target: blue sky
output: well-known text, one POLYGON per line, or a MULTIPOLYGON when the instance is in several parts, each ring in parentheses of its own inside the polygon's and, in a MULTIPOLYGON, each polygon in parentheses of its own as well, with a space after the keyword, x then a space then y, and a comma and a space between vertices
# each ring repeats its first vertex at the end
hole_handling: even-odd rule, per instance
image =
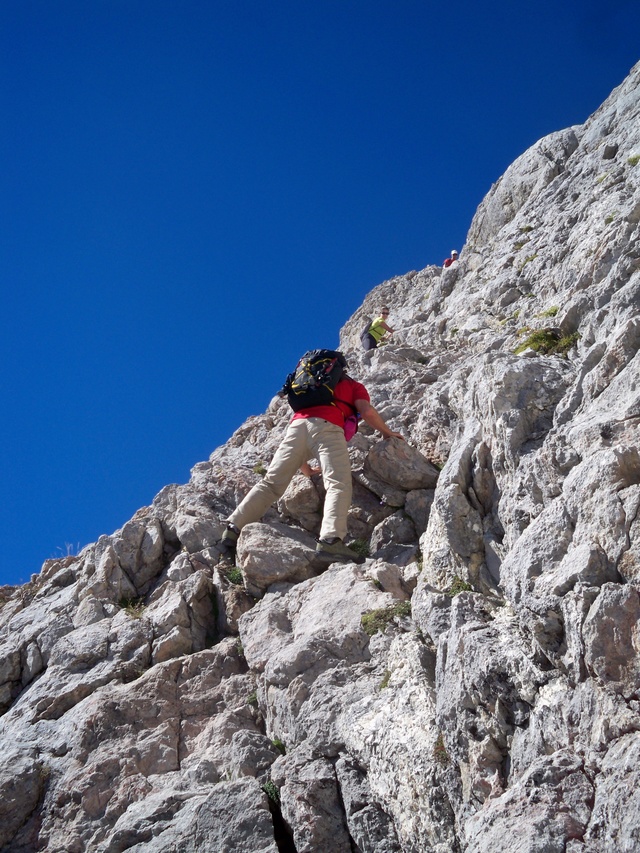
POLYGON ((413 0, 197 0, 5 0, 0 6, 0 255, 3 311, 0 316, 2 499, 0 515, 0 583, 25 583, 46 559, 77 549, 120 527, 167 483, 188 481, 191 466, 208 457, 250 415, 262 412, 301 353, 316 346, 336 346, 339 329, 370 289, 389 277, 438 262, 463 244, 473 213, 491 185, 518 155, 545 134, 585 121, 640 58, 640 3, 634 2, 437 3, 413 0))

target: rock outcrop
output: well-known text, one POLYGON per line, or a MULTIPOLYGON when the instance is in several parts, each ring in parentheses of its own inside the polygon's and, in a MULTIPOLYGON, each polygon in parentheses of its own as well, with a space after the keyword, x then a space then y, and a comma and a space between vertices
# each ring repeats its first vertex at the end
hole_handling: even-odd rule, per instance
POLYGON ((314 553, 324 494, 321 477, 296 477, 278 505, 242 533, 236 567, 223 560, 219 544, 225 517, 259 477, 278 444, 291 413, 278 397, 264 414, 250 419, 181 486, 168 486, 120 530, 62 561, 48 561, 26 586, 0 590, 0 725, 4 746, 0 762, 0 849, 10 853, 164 851, 488 853, 618 853, 640 847, 640 64, 585 124, 546 137, 517 159, 479 205, 458 263, 397 276, 375 288, 341 330, 340 347, 386 421, 408 439, 380 441, 365 425, 351 442, 354 489, 349 534, 370 555, 363 565, 318 565, 314 553), (363 320, 383 304, 391 306, 395 343, 365 353, 357 341, 363 320))

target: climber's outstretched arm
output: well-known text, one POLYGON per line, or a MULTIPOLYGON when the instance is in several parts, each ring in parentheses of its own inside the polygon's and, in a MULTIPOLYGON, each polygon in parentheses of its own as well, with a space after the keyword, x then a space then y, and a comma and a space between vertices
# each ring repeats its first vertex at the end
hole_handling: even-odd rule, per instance
POLYGON ((364 400, 356 400, 354 404, 357 410, 360 414, 365 422, 374 429, 380 432, 384 438, 396 437, 401 439, 405 439, 401 434, 390 429, 381 416, 369 402, 364 400))

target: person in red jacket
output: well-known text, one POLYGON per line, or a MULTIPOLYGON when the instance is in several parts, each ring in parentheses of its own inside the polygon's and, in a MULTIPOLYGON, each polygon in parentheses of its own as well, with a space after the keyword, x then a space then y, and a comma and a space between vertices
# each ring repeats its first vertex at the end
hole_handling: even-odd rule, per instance
POLYGON ((443 265, 444 269, 449 267, 458 260, 458 253, 455 249, 451 251, 451 256, 444 261, 443 265))
POLYGON ((309 459, 314 458, 320 462, 326 492, 320 536, 316 550, 320 556, 343 561, 362 563, 366 559, 349 548, 343 540, 347 532, 347 516, 352 497, 351 465, 344 430, 345 421, 355 409, 366 423, 386 438, 394 437, 403 438, 401 434, 390 429, 383 419, 371 404, 369 394, 363 385, 345 374, 335 387, 334 404, 309 407, 296 412, 290 422, 283 439, 263 479, 255 485, 229 517, 222 539, 222 544, 229 553, 233 554, 241 530, 245 525, 259 520, 269 507, 282 496, 294 475, 309 459))

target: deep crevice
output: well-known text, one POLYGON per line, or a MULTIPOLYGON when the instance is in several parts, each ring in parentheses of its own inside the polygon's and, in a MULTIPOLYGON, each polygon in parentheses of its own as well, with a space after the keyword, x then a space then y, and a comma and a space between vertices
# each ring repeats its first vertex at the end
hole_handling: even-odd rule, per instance
POLYGON ((272 798, 268 796, 268 801, 269 809, 271 814, 274 832, 274 839, 279 853, 297 853, 297 849, 294 842, 293 836, 283 817, 279 803, 274 802, 272 798))

